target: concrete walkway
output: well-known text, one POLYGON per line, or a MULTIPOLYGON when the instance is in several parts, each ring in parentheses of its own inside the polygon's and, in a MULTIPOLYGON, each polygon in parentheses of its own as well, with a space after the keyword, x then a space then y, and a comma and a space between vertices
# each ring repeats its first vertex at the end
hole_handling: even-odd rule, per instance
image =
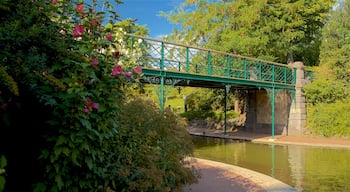
POLYGON ((266 175, 247 169, 236 166, 213 161, 198 158, 194 158, 194 162, 193 165, 200 171, 201 175, 199 182, 188 186, 184 189, 184 192, 296 192, 296 190, 288 185, 280 181, 266 175))

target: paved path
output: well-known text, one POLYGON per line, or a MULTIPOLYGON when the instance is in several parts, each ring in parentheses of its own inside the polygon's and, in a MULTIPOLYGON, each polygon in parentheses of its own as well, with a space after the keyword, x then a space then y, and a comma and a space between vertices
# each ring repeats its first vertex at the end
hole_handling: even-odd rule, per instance
MULTIPOLYGON (((184 192, 295 192, 297 190, 286 184, 280 181, 268 176, 254 171, 239 167, 218 162, 195 158, 193 164, 201 173, 201 177, 197 183, 187 186, 184 190, 184 192)), ((261 134, 245 132, 226 132, 226 134, 219 130, 211 130, 199 128, 192 128, 190 130, 190 134, 204 136, 220 138, 235 139, 248 140, 253 142, 262 143, 307 145, 323 147, 342 148, 350 148, 350 139, 336 138, 323 138, 311 136, 290 136, 276 135, 272 141, 270 134, 261 134)))
POLYGON ((199 182, 188 186, 184 189, 184 192, 296 192, 296 190, 288 185, 280 181, 266 175, 247 169, 236 166, 208 160, 195 158, 193 165, 200 171, 201 175, 199 182))

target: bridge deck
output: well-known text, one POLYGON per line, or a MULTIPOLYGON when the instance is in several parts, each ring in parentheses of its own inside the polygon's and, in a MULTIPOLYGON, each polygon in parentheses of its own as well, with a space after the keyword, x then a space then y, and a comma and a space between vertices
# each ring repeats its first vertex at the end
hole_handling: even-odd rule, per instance
POLYGON ((176 86, 188 86, 216 88, 224 87, 226 83, 238 88, 257 88, 270 87, 288 89, 294 89, 295 85, 296 74, 295 69, 285 64, 277 63, 218 51, 162 41, 134 35, 128 34, 130 41, 135 42, 137 41, 142 42, 141 46, 143 53, 140 59, 140 65, 143 66, 143 72, 145 79, 141 82, 148 83, 160 83, 162 77, 166 83, 176 86))

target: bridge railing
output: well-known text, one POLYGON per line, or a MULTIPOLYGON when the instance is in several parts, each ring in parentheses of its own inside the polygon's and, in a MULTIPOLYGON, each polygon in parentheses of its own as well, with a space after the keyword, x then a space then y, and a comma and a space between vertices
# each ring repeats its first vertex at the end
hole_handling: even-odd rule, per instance
POLYGON ((287 84, 295 84, 295 69, 289 67, 289 65, 272 62, 257 59, 218 51, 180 44, 167 42, 159 40, 128 34, 127 35, 130 41, 134 42, 138 41, 141 42, 141 48, 143 52, 142 56, 140 59, 140 65, 148 69, 177 72, 182 73, 197 74, 209 76, 243 79, 254 81, 258 81, 273 82, 287 84))

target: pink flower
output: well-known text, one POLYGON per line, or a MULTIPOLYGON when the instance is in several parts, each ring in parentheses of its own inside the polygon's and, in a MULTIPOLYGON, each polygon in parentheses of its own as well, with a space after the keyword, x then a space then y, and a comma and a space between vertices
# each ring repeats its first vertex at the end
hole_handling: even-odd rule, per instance
POLYGON ((99 62, 98 59, 94 58, 90 58, 90 62, 91 62, 93 66, 97 66, 99 62))
POLYGON ((89 106, 92 108, 97 110, 99 107, 99 103, 91 103, 93 102, 89 103, 89 106))
POLYGON ((55 6, 58 2, 58 0, 52 0, 52 2, 55 6))
POLYGON ((88 108, 84 107, 83 110, 83 112, 89 114, 90 112, 90 110, 88 108))
POLYGON ((78 4, 77 6, 76 4, 76 9, 78 12, 82 12, 84 9, 84 5, 82 4, 78 4))
POLYGON ((142 73, 142 67, 140 66, 138 66, 132 69, 133 73, 140 74, 142 73))
POLYGON ((132 77, 132 73, 131 72, 127 72, 126 74, 125 72, 125 77, 127 78, 131 78, 132 77))
POLYGON ((99 107, 99 103, 96 103, 92 102, 90 98, 88 97, 86 97, 85 108, 84 106, 83 111, 86 113, 90 113, 90 108, 95 109, 97 110, 99 107))
POLYGON ((82 25, 76 25, 74 29, 73 30, 73 36, 75 37, 79 37, 83 35, 84 31, 84 26, 82 25))
POLYGON ((112 76, 120 76, 121 75, 123 71, 122 66, 118 65, 119 66, 114 66, 112 70, 112 76))
POLYGON ((63 35, 67 34, 66 33, 66 31, 62 29, 61 28, 60 33, 63 35))
POLYGON ((92 19, 88 22, 90 22, 90 24, 94 26, 100 23, 101 22, 97 19, 92 19))
POLYGON ((112 34, 110 32, 106 34, 106 38, 108 41, 112 41, 113 39, 112 34))

